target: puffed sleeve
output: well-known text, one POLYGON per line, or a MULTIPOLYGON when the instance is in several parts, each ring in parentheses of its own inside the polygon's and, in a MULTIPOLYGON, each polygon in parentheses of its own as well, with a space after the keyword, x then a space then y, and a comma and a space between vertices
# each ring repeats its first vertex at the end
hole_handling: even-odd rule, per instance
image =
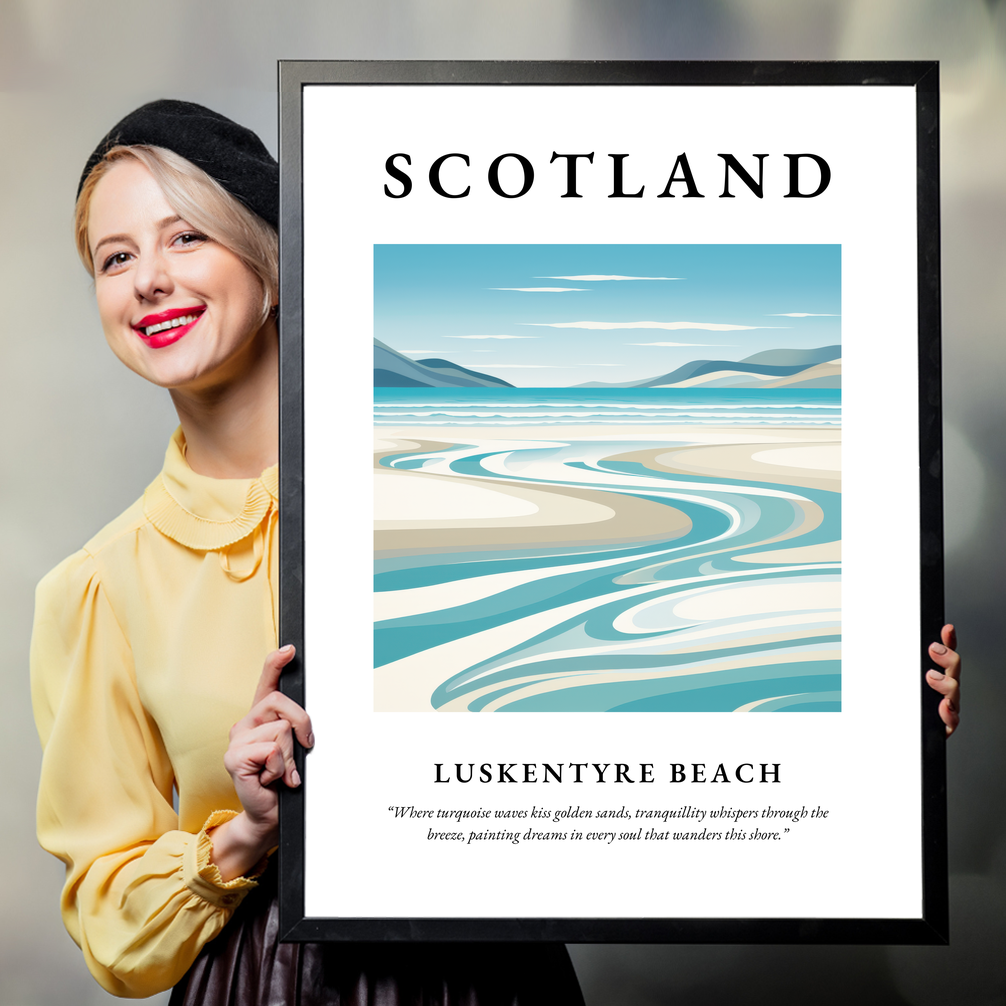
POLYGON ((82 950, 91 973, 106 990, 118 996, 145 997, 171 987, 183 976, 204 944, 218 934, 255 881, 242 877, 225 883, 210 860, 211 844, 206 831, 233 816, 233 810, 213 814, 198 835, 181 831, 172 804, 173 772, 157 727, 140 703, 130 647, 101 586, 92 556, 80 551, 58 567, 38 585, 31 653, 32 696, 36 722, 44 750, 37 813, 39 844, 64 862, 67 875, 60 902, 66 928, 82 950))

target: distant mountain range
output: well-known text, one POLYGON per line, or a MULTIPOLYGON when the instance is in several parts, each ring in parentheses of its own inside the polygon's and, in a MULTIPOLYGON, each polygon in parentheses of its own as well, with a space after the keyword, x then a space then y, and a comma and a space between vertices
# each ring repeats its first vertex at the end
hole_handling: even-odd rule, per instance
MULTIPOLYGON (((649 388, 672 387, 733 388, 841 388, 841 346, 833 345, 810 350, 778 349, 763 351, 737 362, 721 360, 694 360, 666 374, 644 380, 619 383, 591 382, 575 385, 582 388, 649 388)), ((374 338, 374 387, 514 387, 510 383, 439 358, 413 360, 374 338)))
POLYGON ((588 382, 576 386, 587 388, 628 388, 691 387, 716 388, 841 388, 841 346, 835 345, 810 350, 780 349, 763 351, 737 362, 720 360, 697 360, 686 364, 671 372, 645 380, 620 383, 588 382))
POLYGON ((374 387, 514 387, 506 381, 465 368, 446 360, 434 358, 414 361, 374 338, 374 387))

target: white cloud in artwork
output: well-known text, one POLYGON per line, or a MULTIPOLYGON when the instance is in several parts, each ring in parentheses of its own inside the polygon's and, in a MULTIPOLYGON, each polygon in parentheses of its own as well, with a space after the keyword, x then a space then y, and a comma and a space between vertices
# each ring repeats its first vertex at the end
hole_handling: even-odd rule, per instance
POLYGON ((793 312, 789 313, 786 313, 767 315, 773 317, 805 318, 808 317, 840 317, 836 314, 823 314, 799 312, 793 312))
POLYGON ((577 292, 588 292, 585 288, 555 287, 529 287, 527 288, 486 288, 491 290, 500 291, 524 292, 533 293, 554 293, 577 292))
POLYGON ((722 331, 736 331, 772 328, 772 326, 754 326, 681 321, 669 322, 647 321, 619 322, 595 321, 575 321, 558 323, 521 323, 539 327, 570 328, 597 330, 636 329, 689 330, 722 331))
POLYGON ((563 276, 543 276, 534 278, 543 279, 563 280, 575 282, 632 281, 680 281, 684 277, 644 276, 610 275, 600 274, 589 274, 587 275, 563 276))

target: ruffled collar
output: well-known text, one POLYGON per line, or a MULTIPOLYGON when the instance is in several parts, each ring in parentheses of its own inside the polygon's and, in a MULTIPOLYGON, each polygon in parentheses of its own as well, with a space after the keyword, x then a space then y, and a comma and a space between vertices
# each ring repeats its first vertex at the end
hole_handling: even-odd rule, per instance
POLYGON ((217 479, 197 474, 188 465, 184 457, 185 441, 179 427, 171 437, 162 471, 144 492, 143 505, 145 515, 159 531, 186 547, 201 551, 212 551, 226 548, 251 534, 260 524, 271 508, 275 509, 278 502, 278 465, 267 468, 258 479, 217 479))

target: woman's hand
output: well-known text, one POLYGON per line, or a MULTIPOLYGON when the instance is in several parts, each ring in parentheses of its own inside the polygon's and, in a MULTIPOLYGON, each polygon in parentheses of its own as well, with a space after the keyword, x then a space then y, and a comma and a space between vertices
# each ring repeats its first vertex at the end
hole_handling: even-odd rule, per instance
POLYGON ((283 669, 296 654, 293 645, 269 653, 249 713, 232 727, 224 764, 230 774, 243 809, 242 813, 209 832, 213 848, 211 857, 225 881, 244 874, 254 867, 278 840, 278 792, 273 784, 280 780, 293 789, 301 783, 294 761, 293 735, 306 747, 313 747, 314 740, 310 718, 303 708, 278 690, 278 682, 283 669))
POLYGON ((930 687, 944 696, 939 706, 939 714, 946 727, 946 736, 950 736, 959 725, 961 658, 956 651, 957 645, 956 633, 953 625, 948 624, 944 626, 941 632, 941 643, 932 643, 929 648, 930 658, 944 670, 931 669, 927 672, 926 679, 930 687))

